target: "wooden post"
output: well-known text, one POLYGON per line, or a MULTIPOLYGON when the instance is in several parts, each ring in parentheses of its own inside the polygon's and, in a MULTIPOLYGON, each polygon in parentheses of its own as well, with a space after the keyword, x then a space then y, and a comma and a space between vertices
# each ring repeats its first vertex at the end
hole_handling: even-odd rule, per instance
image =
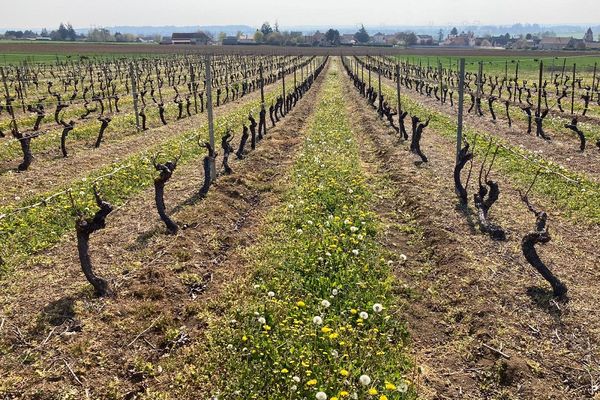
POLYGON ((190 68, 189 66, 190 72, 191 84, 192 88, 192 92, 194 99, 194 101, 195 113, 198 114, 197 97, 197 93, 195 81, 195 73, 192 62, 190 60, 190 68))
POLYGON ((364 63, 361 63, 361 80, 363 83, 364 85, 364 63))
MULTIPOLYGON (((594 93, 595 87, 596 76, 597 68, 597 62, 595 62, 594 65, 593 76, 591 88, 591 99, 593 100, 594 93)), ((599 95, 600 97, 600 94, 599 95)))
MULTIPOLYGON (((10 94, 6 78, 5 72, 3 67, 0 67, 0 73, 5 91, 6 104, 8 104, 8 101, 10 97, 10 94)), ((15 106, 11 107, 11 114, 10 112, 13 129, 18 132, 18 127, 15 116, 14 111, 14 107, 15 106)))
POLYGON ((519 72, 519 60, 517 60, 517 62, 515 72, 515 89, 513 95, 514 98, 513 101, 516 102, 517 96, 518 76, 519 72))
POLYGON ((162 104, 164 104, 163 99, 160 82, 160 77, 159 73, 158 62, 155 62, 156 80, 156 82, 159 94, 160 102, 162 104))
POLYGON ((263 70, 263 66, 262 61, 259 66, 260 84, 260 86, 261 102, 263 106, 265 102, 264 97, 264 85, 263 70))
POLYGON ((442 70, 442 66, 441 62, 438 61, 439 67, 438 66, 439 80, 439 88, 440 92, 439 95, 440 99, 440 103, 442 103, 443 99, 443 89, 442 70))
POLYGON ((368 67, 368 86, 369 88, 373 87, 371 85, 371 64, 369 64, 368 67))
POLYGON ((285 81, 285 68, 283 63, 281 68, 282 78, 282 89, 283 101, 283 105, 282 107, 285 115, 287 112, 286 94, 285 81))
POLYGON ((130 66, 131 91, 132 91, 134 111, 136 119, 136 126, 137 132, 140 132, 140 126, 138 108, 137 82, 136 80, 135 73, 132 62, 130 66))
POLYGON ((297 76, 296 69, 297 69, 295 65, 294 66, 294 70, 293 68, 294 76, 294 90, 298 89, 297 88, 297 76))
MULTIPOLYGON (((212 149, 216 151, 215 149, 214 126, 213 115, 212 92, 212 82, 211 59, 211 55, 207 54, 205 57, 206 79, 206 106, 208 123, 209 137, 209 143, 212 149)), ((212 180, 216 179, 216 167, 213 159, 211 166, 211 178, 212 180)))
POLYGON ((539 75, 538 88, 537 111, 536 113, 537 117, 541 117, 541 97, 542 89, 543 69, 543 62, 544 61, 540 60, 539 75))
POLYGON ((25 113, 26 109, 24 101, 24 94, 23 89, 24 85, 22 83, 22 76, 20 72, 20 68, 16 66, 16 76, 19 88, 18 97, 20 98, 22 106, 23 113, 25 113))
POLYGON ((396 79, 397 99, 397 104, 398 116, 400 119, 400 116, 402 112, 401 102, 400 83, 400 66, 398 62, 396 65, 396 79))
POLYGON ((561 86, 563 85, 564 81, 564 77, 566 65, 566 58, 564 58, 563 63, 563 65, 561 75, 561 86))
POLYGON ((383 115, 382 113, 383 109, 383 102, 381 88, 381 62, 379 62, 378 69, 378 101, 379 107, 378 112, 380 117, 384 116, 383 115))
POLYGON ((458 108, 457 133, 456 158, 456 162, 458 162, 458 157, 461 150, 462 144, 463 115, 464 93, 465 66, 465 59, 461 58, 459 62, 459 84, 458 91, 459 89, 458 108))
POLYGON ((481 61, 480 60, 479 65, 477 80, 477 94, 476 98, 479 100, 481 96, 482 82, 483 66, 483 62, 481 61))
POLYGON ((90 62, 89 68, 90 82, 92 93, 92 97, 95 96, 94 84, 93 73, 93 69, 90 62))
POLYGON ((110 113, 114 112, 113 111, 111 99, 110 88, 107 71, 106 66, 104 66, 103 70, 105 78, 105 83, 107 98, 109 106, 110 113))
POLYGON ((571 114, 575 113, 574 112, 574 107, 575 87, 576 69, 576 65, 574 62, 573 67, 572 83, 571 104, 571 114))

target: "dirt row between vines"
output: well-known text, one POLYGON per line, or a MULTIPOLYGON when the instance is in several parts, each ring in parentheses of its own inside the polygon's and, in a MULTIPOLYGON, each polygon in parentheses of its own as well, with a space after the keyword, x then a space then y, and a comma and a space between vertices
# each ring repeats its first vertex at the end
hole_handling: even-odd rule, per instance
MULTIPOLYGON (((483 117, 476 116, 475 110, 471 113, 466 112, 470 106, 470 100, 466 96, 465 103, 464 122, 466 126, 482 132, 492 137, 498 137, 505 140, 512 146, 522 148, 556 163, 570 170, 584 175, 593 181, 600 182, 600 151, 592 141, 588 140, 584 153, 579 151, 579 140, 576 134, 565 128, 563 132, 556 132, 548 127, 544 130, 553 138, 550 142, 535 136, 535 123, 533 123, 532 134, 527 134, 527 123, 516 119, 516 114, 524 112, 511 107, 510 111, 513 122, 509 128, 505 113, 497 115, 498 120, 493 122, 486 102, 482 102, 483 117)), ((415 91, 402 87, 401 94, 428 108, 453 118, 457 118, 457 94, 455 98, 455 107, 450 107, 449 99, 444 106, 435 98, 417 94, 415 91)), ((386 78, 382 78, 382 82, 391 87, 396 88, 396 83, 386 78)))
MULTIPOLYGON (((28 171, 22 172, 12 170, 0 175, 0 185, 3 189, 0 198, 0 205, 7 205, 16 201, 15 196, 23 198, 45 192, 71 181, 85 177, 91 172, 111 163, 117 162, 133 154, 140 153, 171 138, 175 133, 199 129, 207 123, 206 113, 196 115, 145 131, 119 135, 115 139, 109 127, 105 134, 105 138, 100 148, 94 148, 92 142, 82 141, 73 142, 70 138, 67 144, 70 156, 64 159, 60 153, 60 141, 57 137, 56 147, 41 153, 34 153, 35 158, 28 171)), ((234 102, 230 102, 215 109, 215 116, 224 115, 235 111, 245 104, 260 99, 260 91, 255 91, 234 102)), ((4 167, 11 166, 14 170, 21 160, 13 160, 5 163, 4 167)), ((265 86, 267 92, 271 90, 277 84, 265 86)), ((0 162, 0 171, 4 164, 0 162)))
POLYGON ((161 384, 162 376, 150 378, 139 372, 135 364, 141 360, 154 362, 169 355, 168 329, 182 329, 192 341, 201 340, 204 323, 201 316, 207 300, 217 296, 223 286, 234 278, 247 273, 244 253, 260 237, 265 216, 279 202, 286 187, 286 176, 301 142, 301 131, 311 117, 325 72, 294 109, 275 128, 269 129, 266 137, 244 160, 231 163, 234 174, 220 177, 204 200, 194 197, 202 183, 201 165, 188 165, 176 170, 166 189, 166 202, 175 210, 174 219, 188 227, 175 236, 167 235, 156 214, 152 189, 144 191, 108 217, 106 228, 91 238, 91 256, 98 274, 109 279, 118 294, 115 298, 101 299, 95 298, 79 267, 74 235, 70 234, 61 244, 31 260, 30 264, 17 272, 0 294, 4 325, 0 345, 6 354, 1 358, 0 369, 9 373, 3 379, 13 396, 40 394, 45 399, 69 390, 85 390, 94 398, 104 398, 114 391, 118 398, 130 398, 147 387, 161 384))
POLYGON ((533 229, 535 218, 518 199, 515 186, 505 177, 492 176, 500 183, 501 197, 491 210, 491 218, 507 230, 508 241, 494 242, 478 231, 476 211, 471 205, 466 215, 461 209, 455 196, 452 176, 455 144, 427 128, 421 146, 430 159, 429 163, 418 166, 406 143, 399 142, 397 134, 382 121, 355 90, 350 80, 346 78, 348 106, 355 120, 357 135, 363 146, 362 156, 371 174, 385 175, 399 193, 396 201, 379 204, 377 209, 387 229, 381 241, 390 251, 408 255, 407 263, 397 268, 399 293, 413 342, 415 361, 423 369, 418 384, 423 397, 428 399, 535 398, 571 399, 576 398, 592 398, 600 373, 600 320, 594 317, 600 305, 597 265, 600 230, 596 227, 585 229, 576 226, 538 198, 533 198, 532 203, 550 213, 549 223, 552 241, 539 249, 541 257, 569 287, 569 301, 554 301, 547 283, 526 262, 520 251, 520 238, 533 229))

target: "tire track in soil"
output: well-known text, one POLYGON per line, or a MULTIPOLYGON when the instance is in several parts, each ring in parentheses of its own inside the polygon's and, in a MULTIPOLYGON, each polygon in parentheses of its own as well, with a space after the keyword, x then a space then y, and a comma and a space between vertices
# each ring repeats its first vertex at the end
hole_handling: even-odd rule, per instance
MULTIPOLYGON (((469 128, 484 132, 491 137, 498 137, 506 141, 512 146, 528 150, 535 155, 542 156, 546 159, 566 168, 570 171, 584 175, 589 179, 600 184, 600 151, 596 148, 595 143, 588 139, 584 153, 579 151, 579 141, 576 135, 565 128, 564 132, 559 133, 549 128, 545 129, 547 133, 552 133, 553 140, 548 141, 535 137, 535 122, 533 122, 533 133, 527 134, 527 126, 514 117, 518 110, 511 109, 511 114, 513 121, 512 128, 507 127, 507 121, 502 118, 505 114, 498 115, 499 119, 495 124, 489 117, 489 108, 484 108, 486 114, 482 117, 467 113, 469 100, 465 97, 465 106, 464 119, 465 125, 469 128)), ((423 106, 430 108, 448 117, 456 118, 457 106, 450 108, 449 101, 443 106, 434 98, 418 95, 412 90, 402 87, 401 94, 423 106)), ((396 88, 396 83, 382 76, 382 85, 385 80, 386 86, 396 88)), ((485 102, 482 107, 486 106, 485 102)))
MULTIPOLYGON (((57 149, 50 149, 41 157, 35 158, 28 171, 22 172, 10 171, 6 173, 0 174, 0 185, 3 189, 0 198, 0 206, 6 206, 15 202, 15 196, 26 197, 49 191, 54 187, 63 185, 74 180, 83 178, 91 172, 116 161, 141 152, 167 140, 172 136, 174 131, 181 132, 198 129, 207 124, 206 112, 176 121, 171 121, 167 126, 160 126, 138 133, 132 133, 121 135, 114 139, 110 138, 110 129, 106 134, 105 140, 100 148, 94 149, 91 139, 88 144, 84 141, 68 145, 70 156, 64 159, 57 149), (45 157, 56 152, 56 156, 49 158, 45 157)), ((229 102, 215 109, 216 116, 233 112, 248 103, 257 100, 260 96, 260 91, 255 91, 234 102, 229 102)), ((16 169, 20 160, 13 160, 3 163, 16 169)), ((266 94, 271 92, 280 82, 265 87, 266 94)), ((0 161, 0 172, 5 165, 0 161)))
POLYGON ((244 160, 230 163, 235 173, 220 177, 205 199, 188 204, 200 187, 203 179, 201 165, 188 165, 176 170, 165 191, 167 206, 182 209, 173 215, 177 222, 190 225, 175 236, 168 236, 156 213, 153 201, 153 189, 147 190, 110 215, 105 229, 91 238, 91 257, 97 274, 109 279, 118 292, 115 299, 98 299, 93 296, 79 266, 74 236, 70 234, 64 241, 37 258, 11 278, 2 294, 1 303, 7 327, 0 343, 13 351, 1 358, 0 369, 12 372, 11 378, 24 379, 15 389, 16 393, 30 394, 40 390, 46 396, 58 393, 67 385, 78 387, 60 359, 67 359, 75 372, 92 391, 105 391, 114 375, 121 379, 120 390, 135 394, 150 384, 158 385, 160 380, 151 383, 128 371, 136 359, 158 361, 162 355, 161 346, 165 334, 154 326, 131 346, 127 345, 158 316, 163 316, 159 325, 184 326, 192 340, 201 340, 206 323, 200 316, 204 304, 218 296, 223 285, 247 274, 244 252, 258 240, 267 213, 278 203, 287 183, 285 177, 301 144, 301 131, 313 114, 315 102, 325 75, 325 69, 311 89, 291 112, 274 128, 269 129, 265 138, 244 160), (196 286, 195 300, 190 297, 190 289, 181 282, 186 275, 202 277, 201 285, 196 286), (20 367, 20 360, 30 352, 38 361, 25 368, 20 367), (36 377, 34 371, 37 367, 45 370, 45 379, 36 377))
MULTIPOLYGON (((549 212, 553 241, 539 249, 541 258, 568 284, 570 300, 566 303, 552 302, 546 282, 526 263, 520 252, 520 238, 533 228, 534 218, 517 199, 514 186, 502 176, 498 178, 502 193, 490 216, 508 230, 508 242, 494 242, 478 232, 477 226, 469 222, 457 207, 452 178, 455 145, 426 129, 421 146, 432 162, 417 168, 405 143, 399 143, 395 132, 380 120, 345 77, 350 113, 354 118, 358 138, 362 143, 362 156, 371 173, 386 175, 396 186, 400 196, 396 201, 378 205, 378 212, 389 227, 383 242, 392 252, 404 252, 410 259, 405 265, 397 268, 398 290, 414 343, 415 358, 425 371, 421 377, 422 395, 430 399, 539 398, 567 399, 592 397, 590 380, 600 376, 599 353, 600 321, 592 316, 600 305, 596 256, 600 235, 597 227, 578 227, 535 198, 532 202, 549 212), (509 360, 484 347, 484 343, 510 354, 509 360)), ((477 220, 471 209, 469 218, 477 220)))

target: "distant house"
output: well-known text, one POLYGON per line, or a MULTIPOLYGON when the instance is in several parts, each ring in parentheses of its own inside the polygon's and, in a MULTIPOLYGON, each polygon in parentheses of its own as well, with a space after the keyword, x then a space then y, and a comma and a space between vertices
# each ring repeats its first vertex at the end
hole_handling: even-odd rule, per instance
POLYGON ((416 44, 419 45, 433 45, 434 40, 432 36, 430 35, 416 35, 417 39, 416 44))
POLYGON ((243 35, 239 37, 238 36, 237 43, 239 45, 256 45, 257 43, 254 39, 254 38, 248 35, 243 35))
POLYGON ((325 41, 326 40, 325 35, 319 31, 317 31, 310 37, 309 38, 309 43, 310 43, 314 46, 318 46, 322 45, 325 41))
POLYGON ((159 44, 164 45, 169 45, 173 44, 171 37, 162 37, 159 43, 159 44))
POLYGON ((449 35, 446 40, 441 43, 440 42, 440 46, 451 47, 471 47, 475 45, 475 37, 471 34, 463 34, 458 35, 449 35))
POLYGON ((561 50, 569 48, 574 48, 573 37, 543 37, 539 43, 538 48, 541 50, 561 50))
POLYGON ((600 50, 600 42, 585 42, 585 49, 588 50, 600 50))
POLYGON ((371 37, 371 42, 375 44, 386 44, 386 38, 384 34, 380 32, 379 32, 372 36, 371 37))
POLYGON ((353 34, 342 34, 340 37, 340 44, 345 45, 352 45, 356 44, 356 41, 353 34))
POLYGON ((171 40, 172 44, 182 44, 201 45, 205 45, 211 43, 211 39, 208 35, 203 32, 196 32, 194 33, 172 33, 171 40))
POLYGON ((237 36, 226 36, 222 41, 222 45, 236 45, 238 44, 238 40, 237 36))

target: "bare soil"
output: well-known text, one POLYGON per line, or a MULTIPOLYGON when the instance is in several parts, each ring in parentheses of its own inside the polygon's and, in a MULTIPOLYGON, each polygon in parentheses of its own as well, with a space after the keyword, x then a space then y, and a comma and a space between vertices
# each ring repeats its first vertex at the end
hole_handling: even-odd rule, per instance
POLYGON ((174 346, 187 346, 201 340, 206 323, 201 316, 210 299, 218 296, 222 287, 247 273, 244 253, 254 244, 264 228, 264 220, 270 209, 279 202, 286 185, 286 175, 301 141, 301 131, 312 113, 323 75, 297 105, 275 128, 269 129, 266 137, 244 160, 231 162, 234 174, 220 176, 205 199, 198 199, 196 195, 203 178, 200 165, 186 165, 177 170, 166 188, 166 201, 175 220, 186 227, 175 236, 167 235, 157 216, 153 201, 153 190, 146 190, 109 216, 107 228, 92 236, 91 255, 98 274, 109 279, 117 294, 115 298, 99 299, 93 295, 79 267, 74 235, 68 235, 62 243, 34 258, 8 281, 1 294, 3 332, 0 338, 0 348, 4 354, 0 361, 0 369, 6 373, 0 386, 7 398, 57 398, 68 391, 96 398, 131 398, 148 387, 157 387, 174 378, 178 371, 143 371, 146 361, 158 365, 163 357, 178 357, 174 346), (174 329, 187 334, 173 339, 168 335, 174 329))
POLYGON ((500 183, 501 197, 491 210, 491 218, 509 231, 505 242, 494 241, 479 232, 476 214, 472 206, 465 210, 459 206, 453 187, 454 144, 429 129, 425 130, 422 146, 431 163, 419 165, 392 129, 382 122, 347 80, 348 107, 355 120, 357 136, 363 145, 362 156, 370 173, 386 177, 399 193, 396 200, 377 205, 377 210, 388 228, 381 241, 391 252, 407 254, 409 260, 403 265, 397 264, 398 291, 413 341, 415 359, 422 372, 417 383, 424 399, 574 399, 597 398, 600 369, 600 331, 597 256, 600 234, 598 227, 577 226, 541 198, 533 198, 532 202, 549 213, 552 241, 539 249, 540 256, 569 288, 568 301, 554 300, 548 285, 526 262, 520 251, 520 238, 533 229, 535 219, 518 199, 516 188, 507 177, 492 176, 500 183))

